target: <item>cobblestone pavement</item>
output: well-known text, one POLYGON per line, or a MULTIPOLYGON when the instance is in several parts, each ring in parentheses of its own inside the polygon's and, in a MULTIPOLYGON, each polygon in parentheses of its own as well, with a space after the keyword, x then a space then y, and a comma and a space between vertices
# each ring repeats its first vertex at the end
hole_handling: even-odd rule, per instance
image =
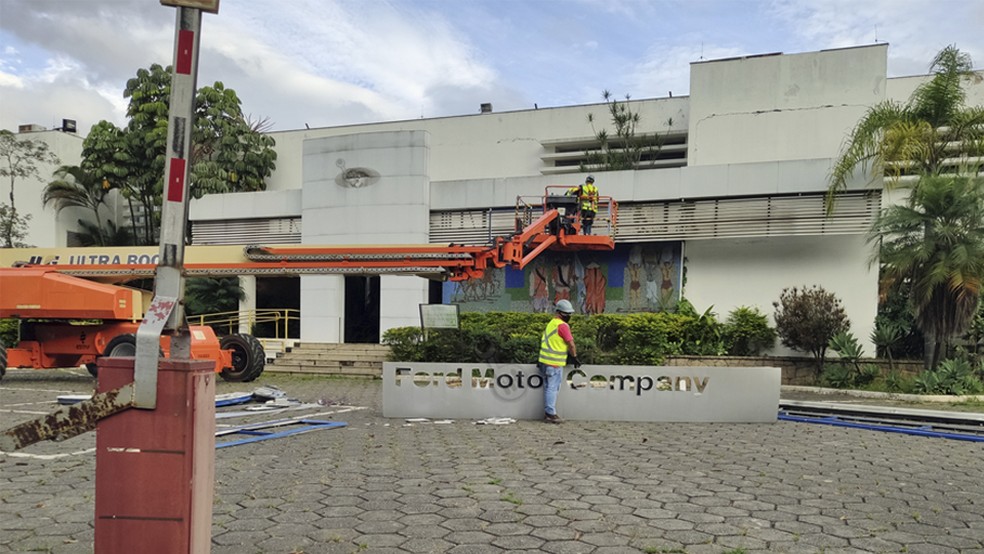
MULTIPOLYGON (((250 391, 258 385, 275 385, 302 401, 363 406, 368 409, 335 415, 349 426, 217 450, 212 552, 220 553, 491 552, 612 553, 891 552, 928 553, 984 552, 984 450, 982 444, 791 422, 768 424, 679 424, 600 422, 568 422, 559 426, 530 421, 498 426, 459 421, 449 424, 413 424, 382 418, 380 381, 267 376, 247 386, 220 382, 217 392, 250 391)), ((0 552, 92 552, 95 438, 91 433, 64 442, 33 445, 14 455, 0 455, 0 552)), ((0 428, 51 410, 57 394, 90 392, 93 381, 80 372, 11 370, 0 384, 0 428)))

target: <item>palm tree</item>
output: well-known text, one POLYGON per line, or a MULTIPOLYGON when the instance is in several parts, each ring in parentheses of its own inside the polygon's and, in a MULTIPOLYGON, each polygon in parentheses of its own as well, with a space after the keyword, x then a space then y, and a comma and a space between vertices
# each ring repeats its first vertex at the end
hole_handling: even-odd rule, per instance
POLYGON ((903 175, 935 175, 956 170, 972 174, 980 172, 984 150, 984 106, 965 106, 966 95, 961 83, 968 80, 981 81, 981 74, 974 72, 971 57, 951 45, 939 52, 931 64, 932 79, 917 87, 906 104, 888 100, 871 107, 849 135, 847 142, 831 173, 827 199, 828 214, 833 211, 836 195, 846 189, 848 180, 859 165, 865 170, 872 166, 879 170, 876 174, 888 176, 887 186, 894 186, 903 175))
MULTIPOLYGON (((62 166, 54 172, 55 180, 49 183, 43 191, 43 205, 53 204, 58 212, 71 207, 79 207, 92 210, 98 241, 96 245, 106 246, 99 213, 99 208, 105 204, 105 199, 111 189, 108 182, 77 166, 62 166)), ((87 227, 87 231, 91 232, 91 227, 87 227)))
POLYGON ((78 233, 78 246, 129 246, 134 244, 133 239, 133 235, 127 227, 118 228, 113 221, 107 219, 105 228, 86 220, 79 219, 78 222, 82 230, 78 233))
POLYGON ((910 300, 916 323, 925 336, 925 361, 927 369, 935 367, 946 350, 951 339, 959 336, 969 329, 979 305, 984 277, 984 178, 949 176, 927 176, 922 178, 904 205, 895 205, 884 209, 871 228, 868 240, 881 245, 875 259, 883 264, 886 286, 901 285, 908 287, 910 300))
POLYGON ((241 286, 237 277, 219 278, 202 277, 188 279, 186 285, 186 310, 189 315, 196 315, 211 314, 238 310, 240 301, 246 298, 246 292, 241 286))

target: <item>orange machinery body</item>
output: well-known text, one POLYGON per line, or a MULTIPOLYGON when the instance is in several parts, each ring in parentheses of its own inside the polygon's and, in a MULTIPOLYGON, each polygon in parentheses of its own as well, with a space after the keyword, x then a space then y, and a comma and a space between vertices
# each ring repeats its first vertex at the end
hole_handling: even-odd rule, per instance
MULTIPOLYGON (((580 199, 550 194, 549 186, 541 207, 523 218, 517 205, 516 231, 508 236, 495 238, 491 245, 479 246, 454 245, 322 246, 250 246, 245 249, 242 260, 234 262, 184 263, 185 276, 229 276, 270 274, 291 275, 326 273, 407 273, 425 276, 438 275, 453 282, 481 278, 486 270, 508 266, 522 269, 544 251, 613 250, 614 236, 580 234, 581 224, 576 205, 580 199)), ((28 321, 19 346, 7 349, 7 366, 40 368, 69 367, 92 363, 105 352, 106 345, 117 335, 135 333, 148 302, 142 291, 114 284, 136 278, 154 276, 155 264, 50 264, 0 268, 0 318, 13 317, 28 321), (79 324, 77 320, 98 320, 102 323, 79 324)), ((192 359, 214 359, 217 371, 229 368, 238 358, 223 348, 210 327, 194 327, 190 328, 192 338, 192 359)), ((618 205, 608 197, 602 197, 614 229, 618 205)), ((169 337, 164 335, 160 347, 165 354, 169 353, 169 337)))
MULTIPOLYGON (((7 367, 36 368, 74 367, 94 363, 114 337, 137 332, 142 315, 144 302, 142 292, 132 288, 98 283, 59 273, 53 267, 43 268, 0 268, 0 318, 17 318, 28 321, 27 331, 17 346, 7 348, 7 367), (79 320, 71 323, 64 320, 79 320)), ((192 359, 208 359, 214 361, 216 372, 231 366, 232 354, 223 350, 213 330, 206 326, 190 326, 192 359)), ((170 349, 170 336, 164 335, 161 342, 161 350, 168 356, 170 349)))

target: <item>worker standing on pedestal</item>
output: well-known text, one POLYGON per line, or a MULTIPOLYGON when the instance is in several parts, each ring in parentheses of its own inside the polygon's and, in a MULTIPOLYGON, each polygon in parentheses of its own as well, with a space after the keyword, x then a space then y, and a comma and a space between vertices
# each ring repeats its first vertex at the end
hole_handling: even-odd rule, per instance
POLYGON ((581 228, 584 235, 590 235, 591 231, 598 208, 599 196, 598 188, 594 184, 595 181, 593 175, 588 175, 585 180, 584 184, 567 190, 569 195, 574 195, 578 197, 580 217, 581 217, 581 228))

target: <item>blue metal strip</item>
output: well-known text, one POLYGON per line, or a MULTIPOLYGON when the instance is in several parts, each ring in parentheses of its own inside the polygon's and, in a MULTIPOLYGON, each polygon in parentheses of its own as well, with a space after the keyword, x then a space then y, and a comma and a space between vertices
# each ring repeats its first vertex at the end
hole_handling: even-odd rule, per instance
POLYGON ((857 423, 840 420, 836 417, 819 417, 815 418, 789 415, 781 413, 777 416, 779 420, 787 421, 824 424, 843 427, 899 433, 920 436, 977 442, 984 442, 984 436, 978 435, 947 432, 933 431, 931 426, 925 426, 918 428, 911 428, 857 423))
MULTIPOLYGON (((271 439, 279 438, 312 431, 337 428, 347 426, 346 422, 334 422, 318 420, 305 420, 297 420, 295 424, 305 426, 277 432, 266 432, 256 429, 254 424, 251 429, 231 430, 237 434, 253 435, 253 437, 249 438, 224 442, 220 443, 216 442, 216 449, 245 444, 271 439)), ((229 430, 224 430, 224 433, 229 434, 229 430)))

